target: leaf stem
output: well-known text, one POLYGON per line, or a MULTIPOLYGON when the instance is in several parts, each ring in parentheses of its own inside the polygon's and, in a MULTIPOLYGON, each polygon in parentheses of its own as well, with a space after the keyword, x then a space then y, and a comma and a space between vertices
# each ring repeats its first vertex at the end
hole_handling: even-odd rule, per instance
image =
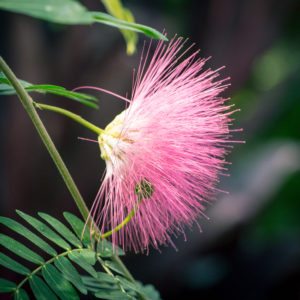
POLYGON ((121 291, 132 299, 132 297, 128 294, 120 283, 119 280, 117 280, 115 276, 107 266, 106 267, 105 261, 103 261, 98 255, 97 259, 99 263, 100 263, 102 267, 106 272, 107 274, 111 276, 119 287, 121 291))
POLYGON ((64 252, 53 257, 39 266, 26 276, 17 286, 15 290, 16 293, 28 280, 31 277, 37 273, 45 266, 52 263, 54 260, 60 257, 65 256, 73 252, 79 252, 83 250, 82 248, 77 248, 79 249, 74 249, 68 250, 64 252))
MULTIPOLYGON (((48 151, 62 177, 74 200, 84 220, 89 220, 89 211, 73 179, 60 155, 40 118, 34 106, 33 101, 31 97, 19 82, 17 78, 13 72, 0 55, 0 68, 9 81, 16 91, 17 95, 23 106, 30 118, 48 151)), ((118 256, 113 254, 112 258, 120 267, 124 272, 128 280, 135 282, 134 278, 118 256)))
POLYGON ((40 103, 33 102, 34 106, 39 109, 44 110, 52 111, 63 115, 69 118, 82 125, 88 129, 99 135, 103 132, 103 129, 100 128, 96 126, 90 122, 81 117, 81 116, 62 108, 50 105, 48 105, 40 103))

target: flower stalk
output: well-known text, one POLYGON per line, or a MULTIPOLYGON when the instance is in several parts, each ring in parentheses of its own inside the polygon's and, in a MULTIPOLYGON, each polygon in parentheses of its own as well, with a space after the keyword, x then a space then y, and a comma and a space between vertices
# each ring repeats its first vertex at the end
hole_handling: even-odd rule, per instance
POLYGON ((154 189, 153 185, 148 181, 148 180, 144 179, 137 184, 136 185, 135 189, 135 193, 137 196, 137 202, 134 206, 130 211, 124 220, 114 228, 111 230, 106 232, 99 237, 104 238, 106 238, 110 236, 114 233, 120 230, 130 222, 131 220, 135 215, 137 211, 139 206, 143 200, 149 199, 153 195, 154 189))
POLYGON ((129 223, 134 216, 138 208, 138 204, 140 203, 140 200, 128 214, 120 224, 119 224, 114 228, 113 229, 106 232, 100 235, 102 236, 99 236, 103 239, 105 239, 109 237, 113 234, 117 232, 123 228, 128 223, 129 223))
POLYGON ((96 126, 90 122, 86 120, 80 116, 74 113, 62 108, 50 105, 39 103, 33 102, 34 106, 37 108, 42 110, 46 110, 58 113, 63 115, 69 118, 85 127, 98 135, 102 133, 103 131, 104 130, 96 126))

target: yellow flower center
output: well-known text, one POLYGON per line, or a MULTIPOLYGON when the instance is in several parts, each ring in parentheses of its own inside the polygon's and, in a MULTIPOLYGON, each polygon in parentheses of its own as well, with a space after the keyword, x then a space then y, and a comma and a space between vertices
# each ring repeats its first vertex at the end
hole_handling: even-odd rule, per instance
POLYGON ((101 154, 101 158, 107 161, 111 161, 113 164, 117 160, 122 160, 122 156, 124 148, 127 144, 133 143, 133 141, 125 136, 123 124, 124 124, 125 112, 125 110, 114 118, 112 122, 107 125, 104 130, 98 137, 98 141, 100 148, 101 154))

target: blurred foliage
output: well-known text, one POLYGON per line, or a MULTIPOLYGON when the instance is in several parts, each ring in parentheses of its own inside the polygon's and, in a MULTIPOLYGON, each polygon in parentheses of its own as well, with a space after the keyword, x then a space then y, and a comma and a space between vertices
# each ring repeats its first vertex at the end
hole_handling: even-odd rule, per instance
MULTIPOLYGON (((259 56, 253 63, 252 71, 246 84, 234 96, 233 101, 237 101, 242 108, 242 114, 247 123, 250 128, 250 134, 247 138, 247 147, 243 151, 245 153, 261 147, 269 141, 290 141, 300 145, 300 61, 299 57, 300 49, 300 38, 299 34, 300 20, 296 15, 289 19, 284 28, 283 34, 274 42, 272 46, 259 56), (260 125, 256 129, 252 122, 258 122, 260 125)), ((278 187, 278 191, 250 225, 249 232, 251 239, 259 241, 266 245, 271 241, 274 243, 279 240, 291 235, 295 237, 299 237, 300 231, 300 192, 299 188, 300 178, 300 173, 296 172, 286 178, 282 185, 278 187)), ((295 161, 296 164, 300 163, 295 161)))
MULTIPOLYGON (((107 11, 113 16, 119 19, 130 22, 135 22, 134 17, 130 10, 126 8, 124 8, 120 0, 102 0, 103 3, 107 11)), ((138 37, 136 33, 132 31, 124 30, 121 29, 121 32, 126 42, 127 46, 127 54, 130 55, 134 54, 136 50, 136 46, 138 39, 138 37)))
POLYGON ((291 45, 287 42, 280 41, 279 43, 275 45, 260 57, 254 65, 253 76, 254 85, 258 90, 262 91, 266 91, 271 89, 275 87, 282 82, 287 79, 289 75, 295 72, 300 67, 300 63, 297 49, 296 45, 291 45))
POLYGON ((267 206, 260 216, 256 218, 255 225, 250 233, 251 238, 268 243, 277 239, 284 239, 287 235, 298 236, 300 232, 300 220, 299 216, 300 206, 300 192, 299 188, 300 176, 299 172, 287 180, 287 181, 274 198, 271 204, 267 206))
POLYGON ((33 17, 48 21, 66 25, 85 24, 85 25, 92 24, 96 22, 119 28, 126 37, 125 38, 129 48, 129 53, 133 52, 136 41, 135 34, 129 34, 128 31, 138 32, 155 39, 161 39, 166 40, 166 38, 163 34, 152 28, 144 25, 138 24, 133 22, 134 20, 133 16, 128 9, 123 9, 120 2, 115 2, 110 5, 106 5, 110 12, 119 17, 119 19, 107 14, 100 12, 94 12, 88 11, 86 7, 76 1, 70 0, 33 0, 29 1, 17 0, 9 1, 11 0, 0 0, 0 9, 6 10, 17 13, 21 13, 33 17))

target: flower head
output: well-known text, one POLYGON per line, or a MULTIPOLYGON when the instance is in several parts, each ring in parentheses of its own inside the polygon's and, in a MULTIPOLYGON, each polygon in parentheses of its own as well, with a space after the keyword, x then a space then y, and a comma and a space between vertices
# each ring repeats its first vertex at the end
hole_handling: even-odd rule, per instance
POLYGON ((174 38, 168 45, 160 41, 153 55, 149 60, 149 49, 145 59, 142 59, 136 76, 131 99, 127 108, 112 121, 98 137, 102 157, 106 162, 107 170, 92 210, 92 216, 102 232, 118 227, 131 214, 132 218, 119 230, 112 230, 112 242, 126 250, 143 251, 148 250, 150 244, 156 248, 163 244, 172 243, 171 238, 172 233, 183 232, 185 225, 191 225, 205 209, 204 205, 215 192, 219 175, 224 170, 225 156, 228 150, 231 117, 232 111, 220 94, 227 87, 226 80, 215 80, 220 74, 209 69, 203 70, 206 60, 197 58, 197 52, 188 55, 189 48, 184 51, 185 43, 181 38, 174 38))

